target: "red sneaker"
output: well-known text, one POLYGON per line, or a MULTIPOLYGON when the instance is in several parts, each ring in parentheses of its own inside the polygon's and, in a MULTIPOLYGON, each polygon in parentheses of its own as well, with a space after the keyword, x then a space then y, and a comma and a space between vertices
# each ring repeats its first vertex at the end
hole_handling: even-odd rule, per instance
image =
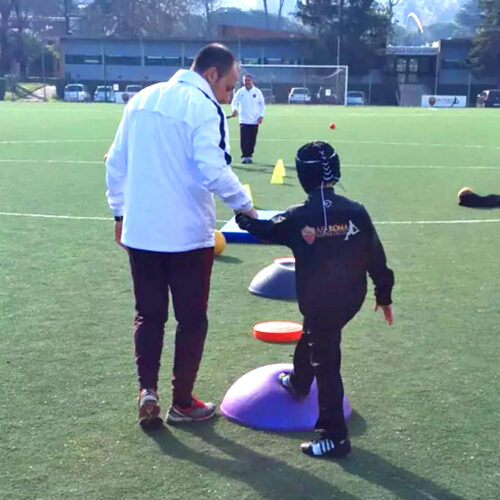
POLYGON ((189 407, 184 408, 174 404, 170 407, 167 413, 167 423, 172 424, 207 420, 215 416, 216 407, 214 403, 202 401, 193 396, 191 404, 189 407))
POLYGON ((138 401, 139 409, 139 423, 143 429, 152 429, 161 427, 163 422, 160 416, 161 409, 158 403, 159 398, 156 390, 144 388, 140 390, 138 401))

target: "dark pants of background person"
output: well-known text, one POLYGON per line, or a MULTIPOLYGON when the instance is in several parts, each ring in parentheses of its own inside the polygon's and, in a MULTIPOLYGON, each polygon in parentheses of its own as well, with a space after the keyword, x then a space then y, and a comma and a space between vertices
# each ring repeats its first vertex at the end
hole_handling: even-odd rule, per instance
POLYGON ((243 158, 250 158, 253 156, 257 138, 258 130, 259 125, 254 125, 240 124, 240 144, 243 158))
POLYGON ((168 315, 168 302, 170 289, 177 326, 176 332, 172 383, 173 403, 185 408, 191 404, 192 391, 201 359, 208 326, 207 313, 211 271, 213 262, 213 247, 177 253, 154 252, 128 248, 134 289, 136 314, 134 323, 135 353, 140 388, 157 388, 165 325, 168 315))
POLYGON ((361 307, 363 300, 347 308, 342 312, 337 314, 306 316, 304 319, 303 334, 295 349, 294 358, 294 371, 291 377, 292 383, 298 394, 307 396, 315 376, 317 381, 318 391, 319 415, 314 428, 324 437, 337 441, 342 440, 348 436, 348 431, 343 412, 343 403, 344 391, 341 374, 341 330, 351 320, 361 307))
POLYGON ((463 206, 477 208, 495 208, 500 207, 500 195, 492 194, 485 196, 481 196, 474 193, 468 193, 466 192, 460 196, 460 200, 459 204, 463 206))

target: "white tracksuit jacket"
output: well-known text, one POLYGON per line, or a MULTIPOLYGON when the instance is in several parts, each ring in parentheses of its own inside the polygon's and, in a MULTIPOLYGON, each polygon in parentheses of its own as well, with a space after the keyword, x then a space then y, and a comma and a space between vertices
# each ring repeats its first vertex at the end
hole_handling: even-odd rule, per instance
POLYGON ((242 86, 235 94, 232 100, 231 106, 232 110, 238 112, 240 124, 250 125, 254 125, 258 124, 258 119, 264 117, 265 107, 265 101, 262 93, 258 88, 254 86, 248 91, 245 86, 242 86))
POLYGON ((147 87, 132 98, 126 106, 106 163, 107 198, 109 206, 115 216, 124 215, 122 242, 126 246, 144 250, 168 252, 179 252, 214 246, 214 231, 216 219, 214 194, 218 195, 229 208, 246 211, 252 207, 249 197, 231 167, 231 161, 227 120, 207 81, 195 71, 180 70, 169 81, 147 87))

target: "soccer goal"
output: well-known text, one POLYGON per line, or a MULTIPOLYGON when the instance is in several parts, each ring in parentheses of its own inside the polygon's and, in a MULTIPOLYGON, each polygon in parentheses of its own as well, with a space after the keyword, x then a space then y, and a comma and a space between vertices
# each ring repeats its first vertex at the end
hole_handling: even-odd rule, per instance
POLYGON ((242 66, 242 74, 251 73, 256 85, 262 90, 267 103, 312 104, 346 105, 348 80, 348 66, 312 65, 272 65, 247 64, 242 66))

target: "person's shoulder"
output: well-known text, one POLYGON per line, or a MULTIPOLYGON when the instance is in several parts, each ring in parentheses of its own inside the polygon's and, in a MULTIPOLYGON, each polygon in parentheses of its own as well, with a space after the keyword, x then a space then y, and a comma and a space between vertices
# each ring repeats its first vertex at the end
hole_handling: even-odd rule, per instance
POLYGON ((290 206, 285 209, 284 213, 291 217, 297 216, 301 214, 303 212, 307 211, 307 209, 306 204, 307 204, 306 200, 290 206))
POLYGON ((339 207, 361 213, 367 213, 365 206, 361 203, 357 201, 351 199, 345 196, 334 194, 334 204, 339 207))

